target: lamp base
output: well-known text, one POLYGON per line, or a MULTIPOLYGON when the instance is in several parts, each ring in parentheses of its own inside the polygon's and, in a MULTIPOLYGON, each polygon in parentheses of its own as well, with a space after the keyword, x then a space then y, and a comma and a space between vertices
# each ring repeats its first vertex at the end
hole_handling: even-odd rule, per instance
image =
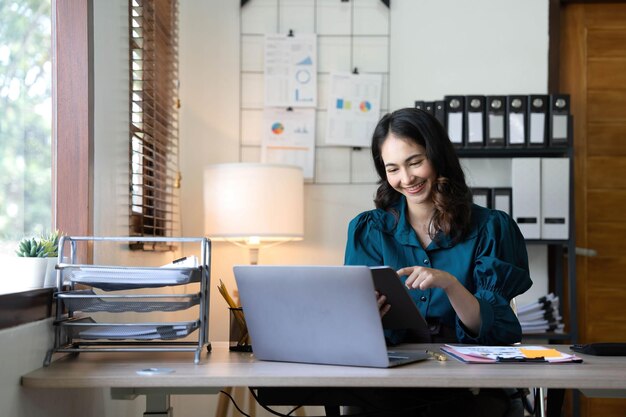
POLYGON ((259 248, 257 247, 249 247, 249 259, 250 265, 256 265, 258 264, 259 252, 259 248))

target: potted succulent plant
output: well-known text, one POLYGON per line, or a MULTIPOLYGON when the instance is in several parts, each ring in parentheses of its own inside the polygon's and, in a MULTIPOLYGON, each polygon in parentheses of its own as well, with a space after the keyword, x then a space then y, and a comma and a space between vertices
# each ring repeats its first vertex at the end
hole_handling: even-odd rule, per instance
POLYGON ((56 266, 58 258, 58 247, 60 238, 63 234, 56 230, 55 231, 40 237, 40 241, 45 247, 46 257, 48 261, 46 273, 46 277, 44 283, 44 287, 54 287, 57 285, 56 280, 56 266))
POLYGON ((15 281, 14 290, 24 290, 56 285, 56 278, 54 274, 58 252, 59 232, 55 231, 46 235, 43 234, 37 237, 24 238, 19 243, 16 252, 18 256, 15 273, 21 277, 15 281))

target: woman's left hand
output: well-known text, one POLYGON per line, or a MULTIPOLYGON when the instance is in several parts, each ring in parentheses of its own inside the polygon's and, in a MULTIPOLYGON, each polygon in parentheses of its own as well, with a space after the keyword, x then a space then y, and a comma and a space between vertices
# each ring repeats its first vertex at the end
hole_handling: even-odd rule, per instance
POLYGON ((377 297, 377 302, 381 318, 386 314, 388 313, 391 307, 391 305, 387 303, 387 298, 385 295, 381 294, 377 291, 375 291, 376 299, 377 297))
POLYGON ((441 288, 445 290, 451 285, 459 281, 454 276, 445 271, 420 266, 404 267, 397 271, 398 275, 406 275, 407 277, 405 284, 409 289, 416 289, 425 290, 431 288, 441 288))

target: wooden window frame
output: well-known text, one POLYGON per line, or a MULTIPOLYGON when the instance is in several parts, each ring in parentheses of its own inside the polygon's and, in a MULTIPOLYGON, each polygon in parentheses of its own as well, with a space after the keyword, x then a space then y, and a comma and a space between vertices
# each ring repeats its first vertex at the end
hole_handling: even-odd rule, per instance
MULTIPOLYGON (((93 0, 52 0, 53 59, 52 80, 53 124, 52 128, 53 158, 52 165, 53 229, 58 229, 67 235, 80 236, 89 236, 93 234, 93 193, 94 185, 93 176, 94 144, 93 39, 93 0)), ((91 263, 93 257, 92 248, 84 247, 78 249, 77 255, 80 262, 91 263)))
MULTIPOLYGON (((52 121, 52 227, 70 235, 90 236, 93 232, 93 117, 92 0, 52 0, 52 121)), ((0 329, 7 328, 51 317, 54 310, 53 288, 44 288, 28 291, 0 295, 0 329)), ((78 262, 92 262, 92 249, 82 245, 78 249, 78 262)))

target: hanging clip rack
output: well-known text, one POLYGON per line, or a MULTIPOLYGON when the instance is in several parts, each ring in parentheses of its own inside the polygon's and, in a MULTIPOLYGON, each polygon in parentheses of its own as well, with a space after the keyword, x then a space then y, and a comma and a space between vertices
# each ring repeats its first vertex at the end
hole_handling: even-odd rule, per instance
MULTIPOLYGON (((359 75, 359 72, 358 67, 354 67, 352 73, 352 74, 357 75, 359 75)), ((361 151, 362 149, 362 147, 354 146, 356 147, 352 147, 352 150, 355 151, 361 151)))
MULTIPOLYGON (((381 1, 388 9, 390 6, 390 0, 381 0, 381 1)), ((250 0, 240 0, 240 7, 244 7, 250 0)), ((341 2, 349 2, 349 0, 341 0, 341 2)))

